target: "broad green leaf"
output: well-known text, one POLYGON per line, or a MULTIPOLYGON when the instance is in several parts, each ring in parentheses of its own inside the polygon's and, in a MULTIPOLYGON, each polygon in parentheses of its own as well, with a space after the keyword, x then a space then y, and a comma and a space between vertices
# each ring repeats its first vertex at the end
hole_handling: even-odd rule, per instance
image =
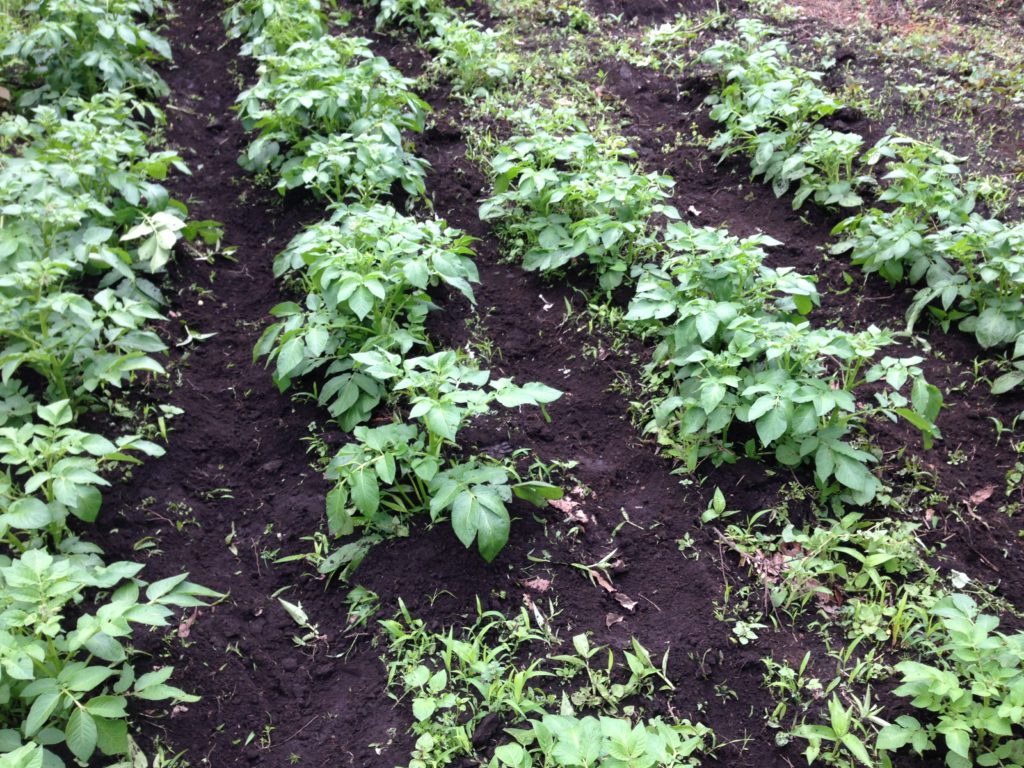
POLYGON ((41 728, 46 724, 56 709, 63 693, 57 691, 51 691, 40 695, 34 700, 27 716, 22 725, 22 732, 26 738, 30 738, 41 728))
POLYGON ((478 549, 481 555, 487 562, 491 562, 507 543, 510 530, 510 521, 508 512, 498 494, 482 493, 479 498, 477 529, 478 549))
POLYGON ((527 481, 512 486, 513 493, 519 498, 526 500, 541 508, 547 506, 547 500, 555 500, 563 498, 564 492, 562 488, 551 484, 537 481, 527 481))
POLYGON ((380 503, 379 485, 376 472, 372 468, 364 467, 353 472, 350 481, 352 501, 360 512, 366 515, 372 515, 376 513, 380 503))
POLYGON ((109 696, 105 695, 92 698, 87 702, 86 707, 87 711, 95 717, 106 718, 118 718, 126 716, 126 712, 127 700, 122 696, 109 696))
POLYGON ((413 700, 413 713, 416 720, 421 722, 430 718, 436 709, 436 704, 432 699, 422 698, 418 698, 413 700))
POLYGON ((97 728, 92 716, 83 709, 75 708, 67 724, 65 731, 66 742, 69 749, 76 758, 83 762, 87 762, 96 749, 98 736, 97 728))
POLYGON ((767 447, 786 432, 788 423, 785 411, 781 408, 774 408, 766 413, 758 419, 755 425, 760 440, 763 446, 767 447))
POLYGON ((75 671, 64 683, 69 690, 77 692, 85 692, 90 691, 96 688, 115 674, 115 670, 106 667, 98 666, 90 666, 75 671))
POLYGON ((44 528, 52 522, 52 517, 48 505, 34 497, 24 497, 11 504, 6 514, 2 515, 0 519, 9 526, 17 529, 30 530, 44 528))

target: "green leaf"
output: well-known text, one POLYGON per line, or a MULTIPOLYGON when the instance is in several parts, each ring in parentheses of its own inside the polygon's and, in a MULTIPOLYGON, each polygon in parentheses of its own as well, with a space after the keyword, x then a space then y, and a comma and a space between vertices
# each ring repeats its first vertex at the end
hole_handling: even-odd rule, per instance
POLYGON ((353 472, 350 480, 352 499, 358 510, 365 515, 373 515, 377 511, 380 501, 379 486, 376 472, 372 468, 364 467, 353 472))
POLYGON ((563 498, 564 492, 562 488, 548 483, 536 481, 528 481, 511 486, 515 496, 542 508, 547 506, 547 500, 555 500, 563 498))
POLYGON ((477 534, 478 509, 479 505, 475 496, 470 490, 464 490, 455 497, 452 509, 451 524, 456 535, 465 547, 470 547, 477 534))
POLYGON ((326 495, 326 512, 330 533, 334 536, 340 536, 347 535, 353 532, 354 526, 352 519, 347 513, 348 493, 344 485, 337 485, 326 495))
POLYGON ((69 690, 76 692, 86 692, 95 689, 115 674, 115 670, 106 667, 98 666, 92 666, 80 669, 74 672, 64 683, 69 690))
POLYGON ((1018 370, 1014 370, 998 377, 992 384, 991 390, 992 394, 997 395, 1004 394, 1014 389, 1024 381, 1024 371, 1018 370))
POLYGON ((436 704, 432 699, 418 698, 413 701, 413 706, 412 706, 414 717, 421 722, 430 718, 436 709, 436 704))
POLYGON ((1016 334, 1016 325, 998 310, 993 308, 987 308, 978 316, 974 331, 979 342, 985 349, 1009 343, 1016 334))
POLYGON ((763 415, 756 423, 756 429, 760 440, 763 446, 767 447, 786 432, 788 423, 785 411, 781 408, 774 408, 763 415))
POLYGON ((87 711, 95 717, 108 718, 121 718, 127 716, 126 708, 127 704, 127 700, 122 696, 109 696, 105 695, 96 697, 88 701, 86 705, 87 711))
POLYGON ((871 759, 866 747, 858 737, 852 733, 847 733, 842 736, 841 741, 844 746, 861 762, 869 768, 874 768, 875 764, 871 759))
POLYGON ((56 709, 62 695, 60 691, 55 691, 40 694, 33 702, 28 715, 21 727, 26 738, 30 738, 47 723, 56 709))
POLYGON ((515 386, 507 386, 496 394, 495 399, 505 407, 511 408, 526 405, 546 404, 555 401, 563 395, 561 391, 538 382, 530 382, 519 387, 515 386))
POLYGON ((76 758, 83 762, 87 762, 96 749, 98 736, 97 727, 91 715, 83 709, 75 708, 67 724, 65 731, 66 742, 69 749, 76 758))
POLYGON ((508 541, 510 529, 510 518, 502 500, 495 494, 481 494, 479 501, 480 512, 477 527, 478 550, 485 561, 490 562, 495 558, 508 541))
POLYGON ((53 521, 48 505, 40 500, 33 497, 24 497, 11 504, 6 514, 2 515, 0 519, 9 526, 17 529, 30 530, 44 528, 53 521))
POLYGON ((305 358, 305 345, 302 337, 293 337, 284 344, 279 353, 276 363, 276 374, 278 378, 283 379, 290 378, 293 373, 299 368, 305 358))
POLYGON ((163 597, 170 593, 187 579, 189 573, 182 573, 177 575, 159 580, 149 585, 145 593, 147 601, 154 602, 158 601, 163 597))
POLYGON ((970 738, 968 733, 962 730, 950 730, 945 735, 946 744, 949 750, 965 759, 969 758, 970 744, 970 738))
POLYGON ((102 504, 102 494, 95 486, 80 486, 77 490, 77 503, 73 510, 76 517, 86 522, 92 523, 96 521, 100 509, 102 504))
POLYGON ((310 329, 305 336, 305 342, 311 356, 315 358, 320 357, 325 350, 329 341, 329 335, 327 329, 319 326, 310 329))

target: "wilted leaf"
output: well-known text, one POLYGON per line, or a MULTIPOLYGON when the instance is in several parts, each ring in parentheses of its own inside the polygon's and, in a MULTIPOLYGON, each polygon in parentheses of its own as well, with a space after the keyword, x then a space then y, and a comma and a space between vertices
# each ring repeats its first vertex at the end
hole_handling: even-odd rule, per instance
POLYGON ((547 591, 550 588, 551 582, 550 580, 538 577, 522 582, 523 586, 533 591, 542 593, 547 591))
POLYGON ((627 595, 620 592, 615 592, 614 598, 626 611, 630 612, 634 611, 638 603, 627 595))
POLYGON ((993 494, 995 490, 995 485, 988 485, 976 491, 970 496, 969 501, 972 506, 977 506, 990 498, 993 494))

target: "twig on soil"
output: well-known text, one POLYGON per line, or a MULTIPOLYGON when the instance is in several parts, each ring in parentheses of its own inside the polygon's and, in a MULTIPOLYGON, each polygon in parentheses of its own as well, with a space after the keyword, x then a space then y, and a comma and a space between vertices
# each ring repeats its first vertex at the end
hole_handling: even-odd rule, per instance
POLYGON ((314 722, 319 719, 320 719, 320 715, 315 715, 312 719, 300 728, 294 733, 282 742, 279 742, 279 746, 280 745, 286 744, 293 740, 303 731, 307 728, 314 722))
POLYGON ((660 612, 663 610, 655 603, 644 595, 640 593, 639 597, 640 597, 652 605, 657 610, 660 612))

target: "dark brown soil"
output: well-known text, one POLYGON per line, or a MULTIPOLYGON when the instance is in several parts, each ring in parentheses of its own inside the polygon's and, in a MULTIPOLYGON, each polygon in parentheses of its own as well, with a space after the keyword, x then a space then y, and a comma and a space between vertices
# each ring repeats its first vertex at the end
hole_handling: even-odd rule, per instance
MULTIPOLYGON (((321 216, 313 204, 286 202, 252 184, 235 161, 247 140, 229 109, 250 66, 224 38, 218 1, 179 0, 169 31, 178 64, 164 73, 175 95, 169 141, 182 150, 196 176, 177 182, 177 195, 191 197, 193 215, 225 222, 227 243, 238 246, 237 263, 180 260, 173 280, 182 287, 171 307, 193 331, 218 333, 178 363, 181 383, 171 398, 186 414, 175 421, 167 456, 142 467, 107 503, 107 521, 120 514, 106 546, 110 557, 136 557, 133 545, 147 535, 159 540, 146 572, 151 579, 188 568, 194 580, 230 594, 222 604, 197 613, 185 639, 144 638, 140 646, 174 661, 178 682, 204 699, 169 717, 152 716, 143 732, 186 752, 193 766, 285 766, 297 755, 302 766, 348 765, 387 768, 408 762, 409 706, 389 701, 373 623, 361 634, 346 633, 345 586, 313 578, 302 564, 275 564, 263 553, 294 554, 311 548, 302 539, 320 528, 325 487, 306 454, 310 423, 325 418, 278 393, 250 352, 270 307, 284 298, 270 271, 273 256, 301 226, 321 216), (295 625, 277 602, 276 596, 300 603, 326 638, 314 650, 294 645, 295 625), (176 502, 190 506, 197 525, 175 526, 176 502)), ((654 655, 670 649, 669 673, 678 690, 649 706, 710 723, 724 745, 717 755, 720 765, 765 767, 802 764, 797 745, 778 749, 763 715, 773 704, 761 685, 763 655, 796 662, 819 641, 797 630, 764 635, 758 644, 741 648, 731 643, 729 625, 714 619, 712 601, 721 600, 725 570, 737 565, 696 522, 716 485, 745 514, 776 504, 781 478, 750 462, 706 471, 703 487, 683 485, 629 423, 619 377, 637 377, 628 361, 601 352, 600 341, 564 323, 564 300, 575 301, 571 285, 544 281, 500 262, 497 241, 476 217, 477 202, 486 191, 482 174, 468 163, 456 107, 439 91, 427 95, 440 117, 416 145, 434 168, 428 184, 438 213, 479 238, 479 313, 499 352, 491 365, 521 381, 538 380, 565 390, 546 422, 534 413, 505 415, 473 429, 472 437, 484 450, 526 446, 547 460, 578 460, 574 475, 594 492, 584 509, 593 520, 578 537, 547 536, 535 510, 518 507, 509 547, 489 566, 459 544, 446 524, 375 548, 353 580, 381 595, 383 617, 393 615, 399 599, 433 626, 461 624, 479 597, 487 608, 518 611, 530 576, 551 578, 561 638, 591 630, 596 641, 621 648, 634 634, 654 655), (605 618, 624 609, 567 563, 596 561, 615 547, 625 563, 614 584, 639 605, 609 630, 605 618), (693 535, 699 558, 684 557, 675 542, 693 535), (527 555, 550 552, 551 565, 531 565, 527 555)), ((664 155, 660 147, 700 111, 701 81, 673 82, 616 65, 610 85, 626 104, 644 161, 676 176, 679 210, 695 205, 700 223, 727 224, 739 235, 764 230, 786 243, 777 259, 821 276, 826 305, 820 320, 898 325, 907 298, 871 281, 838 298, 828 291, 841 284, 842 262, 821 260, 828 221, 815 215, 809 225, 758 185, 737 186, 744 177, 687 147, 664 155)), ((990 483, 998 492, 962 525, 945 509, 938 510, 949 561, 970 574, 1000 582, 1001 593, 1015 600, 1024 585, 1024 568, 1015 521, 992 515, 1011 456, 1005 445, 996 448, 987 416, 1009 420, 1021 407, 1021 399, 996 401, 969 385, 952 396, 941 423, 949 449, 960 445, 972 459, 962 466, 941 466, 942 489, 958 502, 990 483)), ((977 353, 967 339, 933 334, 929 340, 947 356, 928 372, 947 390, 964 380, 963 362, 977 353)), ((453 345, 468 341, 468 306, 449 301, 432 321, 436 337, 453 345)), ((411 46, 377 39, 378 50, 410 74, 420 60, 411 46)), ((880 439, 889 448, 916 444, 906 432, 887 427, 880 439)), ((571 527, 552 509, 542 522, 563 533, 571 527)), ((923 461, 941 463, 942 448, 923 461)))

